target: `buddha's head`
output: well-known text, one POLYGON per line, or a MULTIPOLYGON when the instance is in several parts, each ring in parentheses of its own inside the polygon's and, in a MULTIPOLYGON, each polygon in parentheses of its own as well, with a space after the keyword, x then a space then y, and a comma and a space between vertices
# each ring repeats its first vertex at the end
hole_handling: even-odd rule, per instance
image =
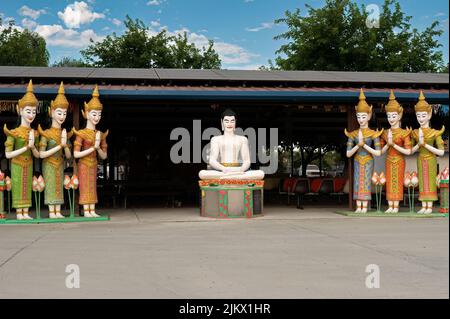
POLYGON ((100 122, 101 118, 102 112, 103 107, 99 99, 99 93, 97 85, 96 85, 93 91, 91 100, 87 103, 85 101, 84 106, 84 111, 82 111, 82 113, 83 117, 93 124, 96 125, 100 122))
POLYGON ((18 101, 17 110, 18 113, 22 118, 24 120, 29 124, 31 124, 34 120, 36 116, 36 110, 38 105, 38 101, 33 92, 33 87, 32 80, 30 80, 28 85, 27 87, 26 94, 18 101))
POLYGON ((221 121, 222 131, 227 132, 234 132, 234 131, 236 127, 236 113, 230 109, 226 109, 222 114, 221 117, 221 121))
POLYGON ((51 104, 49 112, 52 119, 56 121, 59 125, 62 125, 66 119, 67 115, 67 111, 69 104, 65 96, 64 85, 63 87, 63 82, 61 82, 58 92, 57 96, 56 96, 55 100, 51 101, 51 104))
POLYGON ((366 103, 366 98, 362 89, 360 91, 359 101, 357 105, 355 107, 357 120, 360 126, 367 126, 372 116, 372 106, 369 106, 367 102, 366 103))
POLYGON ((395 126, 400 123, 401 120, 403 115, 403 109, 401 105, 397 102, 393 90, 391 90, 388 104, 386 106, 386 112, 388 121, 391 126, 395 126))
POLYGON ((432 108, 425 99, 425 97, 422 91, 420 91, 419 100, 415 106, 415 111, 417 120, 420 125, 423 126, 427 125, 430 121, 432 116, 432 108))

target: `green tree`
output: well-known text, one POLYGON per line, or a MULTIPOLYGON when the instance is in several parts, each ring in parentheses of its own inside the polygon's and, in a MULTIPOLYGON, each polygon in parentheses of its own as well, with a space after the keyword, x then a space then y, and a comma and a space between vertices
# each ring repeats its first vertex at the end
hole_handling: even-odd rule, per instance
POLYGON ((69 57, 63 57, 57 62, 53 63, 52 67, 90 67, 90 65, 82 60, 83 59, 77 59, 69 57))
MULTIPOLYGON (((7 66, 48 66, 49 58, 49 53, 46 48, 46 40, 36 33, 26 29, 22 31, 15 27, 14 21, 9 21, 8 26, 0 31, 0 65, 7 66)), ((2 25, 2 20, 0 17, 0 25, 2 25)))
POLYGON ((275 62, 277 68, 285 70, 318 70, 341 71, 430 72, 435 72, 443 68, 443 53, 438 50, 442 45, 435 39, 444 33, 439 27, 439 22, 435 21, 431 25, 421 32, 416 29, 411 29, 411 17, 404 14, 397 0, 385 0, 380 12, 378 27, 369 27, 366 22, 371 15, 363 4, 360 8, 353 0, 327 0, 323 7, 316 9, 307 4, 308 13, 305 17, 301 15, 300 9, 285 12, 285 17, 274 21, 278 24, 286 24, 288 31, 275 37, 276 40, 288 40, 276 51, 277 55, 275 62))
POLYGON ((127 16, 124 22, 126 29, 125 33, 119 37, 116 33, 109 35, 101 42, 94 42, 87 48, 81 52, 86 61, 94 66, 101 67, 144 68, 177 68, 218 69, 221 65, 220 59, 213 47, 214 43, 210 41, 208 47, 200 49, 196 48, 194 44, 188 42, 187 35, 183 35, 171 36, 164 30, 152 36, 149 32, 151 30, 139 19, 133 20, 127 16))

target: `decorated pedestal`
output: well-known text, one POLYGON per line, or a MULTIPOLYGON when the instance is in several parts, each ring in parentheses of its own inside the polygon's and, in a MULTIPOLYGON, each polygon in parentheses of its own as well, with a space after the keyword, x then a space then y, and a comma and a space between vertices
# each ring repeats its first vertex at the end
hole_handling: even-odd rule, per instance
POLYGON ((440 207, 439 212, 442 213, 449 213, 449 182, 448 180, 446 181, 441 181, 440 186, 440 207))
POLYGON ((200 212, 202 217, 225 218, 250 218, 262 215, 263 209, 263 192, 264 180, 200 180, 199 183, 201 194, 201 201, 200 212))

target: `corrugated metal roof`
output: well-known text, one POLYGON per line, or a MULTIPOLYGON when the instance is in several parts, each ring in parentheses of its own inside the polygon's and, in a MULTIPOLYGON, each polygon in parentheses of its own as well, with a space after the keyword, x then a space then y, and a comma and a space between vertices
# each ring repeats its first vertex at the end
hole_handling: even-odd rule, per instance
POLYGON ((181 69, 136 69, 114 68, 75 68, 63 67, 59 68, 53 67, 22 67, 0 66, 0 78, 17 78, 66 79, 68 78, 77 80, 89 79, 93 79, 156 80, 188 80, 251 81, 260 82, 264 81, 277 82, 319 82, 356 83, 425 84, 429 85, 434 84, 449 84, 449 74, 425 73, 372 72, 345 72, 315 71, 279 71, 223 70, 203 70, 181 69))
MULTIPOLYGON (((269 86, 257 87, 213 86, 171 86, 149 85, 99 85, 100 96, 104 98, 143 100, 141 99, 160 99, 164 100, 171 99, 236 100, 240 99, 249 100, 260 100, 305 102, 310 101, 333 102, 356 102, 359 95, 359 87, 346 88, 326 87, 277 87, 269 86)), ((93 84, 65 84, 66 95, 70 98, 77 98, 86 99, 90 98, 93 88, 93 84)), ((445 89, 423 89, 428 102, 435 104, 447 104, 449 99, 449 91, 445 89)), ((0 97, 21 97, 24 93, 27 86, 20 84, 0 84, 0 97)), ((386 102, 389 96, 390 88, 368 88, 363 91, 370 102, 386 102)), ((38 98, 54 98, 60 84, 43 84, 35 83, 34 91, 38 98)), ((419 89, 400 89, 395 89, 395 94, 399 102, 416 102, 419 95, 419 89)))

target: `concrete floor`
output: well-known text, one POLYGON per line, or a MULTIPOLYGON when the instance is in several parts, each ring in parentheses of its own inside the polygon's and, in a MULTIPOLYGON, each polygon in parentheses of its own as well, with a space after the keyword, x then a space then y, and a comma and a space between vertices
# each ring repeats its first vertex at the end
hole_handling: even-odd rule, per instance
POLYGON ((416 219, 412 218, 353 218, 334 214, 332 208, 319 208, 298 210, 293 207, 267 207, 266 216, 253 219, 219 220, 200 218, 196 208, 121 210, 111 211, 111 222, 41 225, 1 225, 0 230, 0 298, 242 298, 449 298, 449 218, 416 219), (370 264, 377 264, 380 268, 381 287, 377 289, 366 289, 366 267, 370 264), (69 263, 80 266, 80 289, 66 288, 66 267, 69 263))

